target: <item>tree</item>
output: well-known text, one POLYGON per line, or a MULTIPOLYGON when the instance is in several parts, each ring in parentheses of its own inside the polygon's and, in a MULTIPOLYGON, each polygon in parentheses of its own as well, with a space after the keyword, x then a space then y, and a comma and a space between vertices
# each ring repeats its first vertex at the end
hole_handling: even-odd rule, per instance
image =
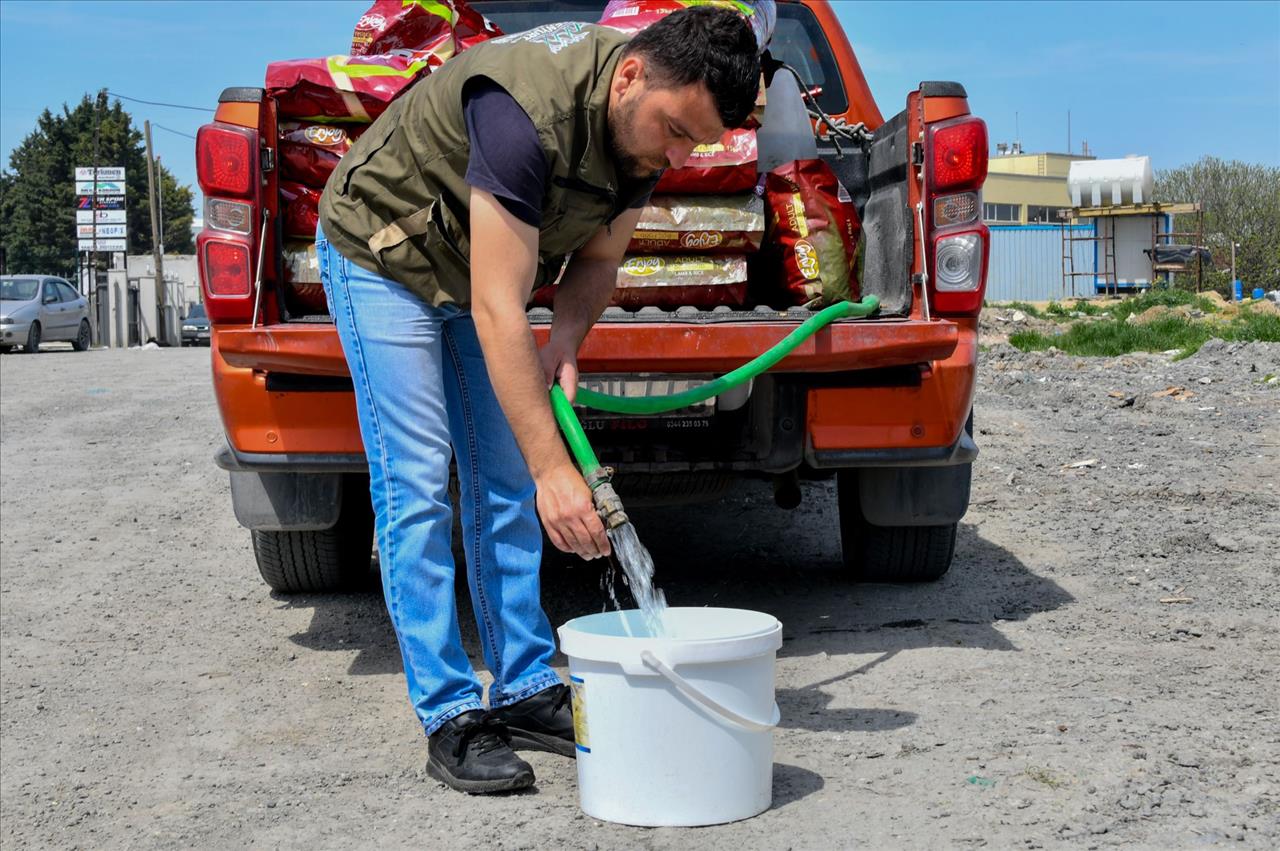
MULTIPOLYGON (((1155 195, 1161 203, 1200 202, 1204 207, 1206 243, 1213 253, 1215 270, 1206 268, 1206 282, 1226 294, 1230 286, 1231 242, 1240 244, 1236 252, 1237 275, 1244 283, 1247 290, 1258 286, 1268 290, 1280 288, 1280 168, 1220 159, 1208 155, 1193 164, 1157 173, 1155 195)), ((1173 230, 1182 231, 1194 230, 1194 222, 1187 216, 1178 216, 1173 230)))
MULTIPOLYGON (((148 253, 152 248, 144 138, 118 100, 109 104, 104 91, 95 98, 86 95, 73 110, 65 104, 57 115, 47 109, 37 119, 36 127, 11 154, 9 171, 0 171, 0 236, 8 273, 54 273, 73 278, 77 254, 74 167, 94 165, 96 123, 97 131, 97 165, 126 167, 128 242, 130 253, 148 253)), ((167 251, 192 251, 190 227, 194 214, 191 187, 178 184, 172 174, 162 168, 159 179, 164 199, 164 226, 167 251)))

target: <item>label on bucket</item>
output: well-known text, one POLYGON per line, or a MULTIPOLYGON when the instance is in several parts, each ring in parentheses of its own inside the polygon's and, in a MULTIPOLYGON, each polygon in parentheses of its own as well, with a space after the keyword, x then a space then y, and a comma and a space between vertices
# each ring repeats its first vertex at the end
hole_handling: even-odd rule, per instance
POLYGON ((586 703, 585 683, 583 679, 571 676, 570 681, 575 737, 575 743, 577 750, 586 753, 591 753, 588 730, 586 703))

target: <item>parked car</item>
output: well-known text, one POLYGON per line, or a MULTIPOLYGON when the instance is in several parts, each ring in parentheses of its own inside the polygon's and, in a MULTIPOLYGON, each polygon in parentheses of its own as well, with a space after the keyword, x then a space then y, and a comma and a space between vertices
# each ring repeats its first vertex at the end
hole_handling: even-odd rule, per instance
POLYGON ((19 345, 30 353, 38 351, 41 343, 58 341, 71 342, 76 351, 86 351, 92 343, 87 299, 79 294, 71 284, 64 279, 39 275, 0 276, 0 351, 6 352, 19 345))
POLYGON ((181 334, 181 346, 210 345, 211 333, 211 327, 203 304, 196 304, 191 309, 186 318, 182 319, 181 334))

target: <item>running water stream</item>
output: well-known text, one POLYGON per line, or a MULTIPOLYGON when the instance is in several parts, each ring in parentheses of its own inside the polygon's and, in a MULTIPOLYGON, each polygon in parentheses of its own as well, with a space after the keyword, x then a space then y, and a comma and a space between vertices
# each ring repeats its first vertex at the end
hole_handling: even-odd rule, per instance
MULTIPOLYGON (((607 531, 615 559, 622 568, 632 595, 642 615, 650 636, 661 636, 665 634, 663 618, 667 605, 663 592, 654 585, 654 564, 650 554, 640 541, 632 524, 627 522, 607 531)), ((620 608, 610 579, 606 585, 615 606, 620 608)))

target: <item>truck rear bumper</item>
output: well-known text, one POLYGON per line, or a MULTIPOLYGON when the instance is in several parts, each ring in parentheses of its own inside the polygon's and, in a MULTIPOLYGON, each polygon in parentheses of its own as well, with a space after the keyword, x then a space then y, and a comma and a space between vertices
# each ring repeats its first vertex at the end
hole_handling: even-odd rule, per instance
MULTIPOLYGON (((812 337, 770 373, 780 392, 761 401, 767 406, 757 449, 726 456, 716 448, 644 458, 644 448, 663 439, 660 434, 635 432, 622 438, 641 448, 633 460, 650 472, 698 469, 781 472, 803 464, 816 470, 858 467, 939 466, 969 463, 977 451, 962 426, 971 409, 977 333, 967 322, 887 320, 840 322, 812 337)), ((221 328, 215 330, 212 363, 215 389, 229 445, 217 458, 219 466, 231 471, 325 473, 366 471, 347 365, 332 325, 291 325, 221 328)), ((724 373, 755 357, 793 330, 796 324, 755 322, 748 324, 688 325, 661 323, 601 324, 591 331, 580 354, 580 367, 586 373, 724 373)), ((534 330, 540 342, 547 332, 545 325, 534 330)))
MULTIPOLYGON (((675 323, 600 323, 591 330, 579 353, 580 371, 608 373, 645 372, 684 373, 728 372, 762 353, 795 329, 795 322, 755 322, 734 324, 694 325, 675 323)), ((821 372, 874 368, 946 359, 955 351, 959 337, 956 324, 900 320, 838 321, 800 345, 775 371, 780 372, 821 372)), ((335 330, 332 325, 285 324, 260 327, 224 327, 217 330, 219 356, 230 366, 261 371, 313 375, 348 376, 348 368, 335 330)), ((532 328, 539 345, 545 344, 550 328, 542 324, 532 328)))

